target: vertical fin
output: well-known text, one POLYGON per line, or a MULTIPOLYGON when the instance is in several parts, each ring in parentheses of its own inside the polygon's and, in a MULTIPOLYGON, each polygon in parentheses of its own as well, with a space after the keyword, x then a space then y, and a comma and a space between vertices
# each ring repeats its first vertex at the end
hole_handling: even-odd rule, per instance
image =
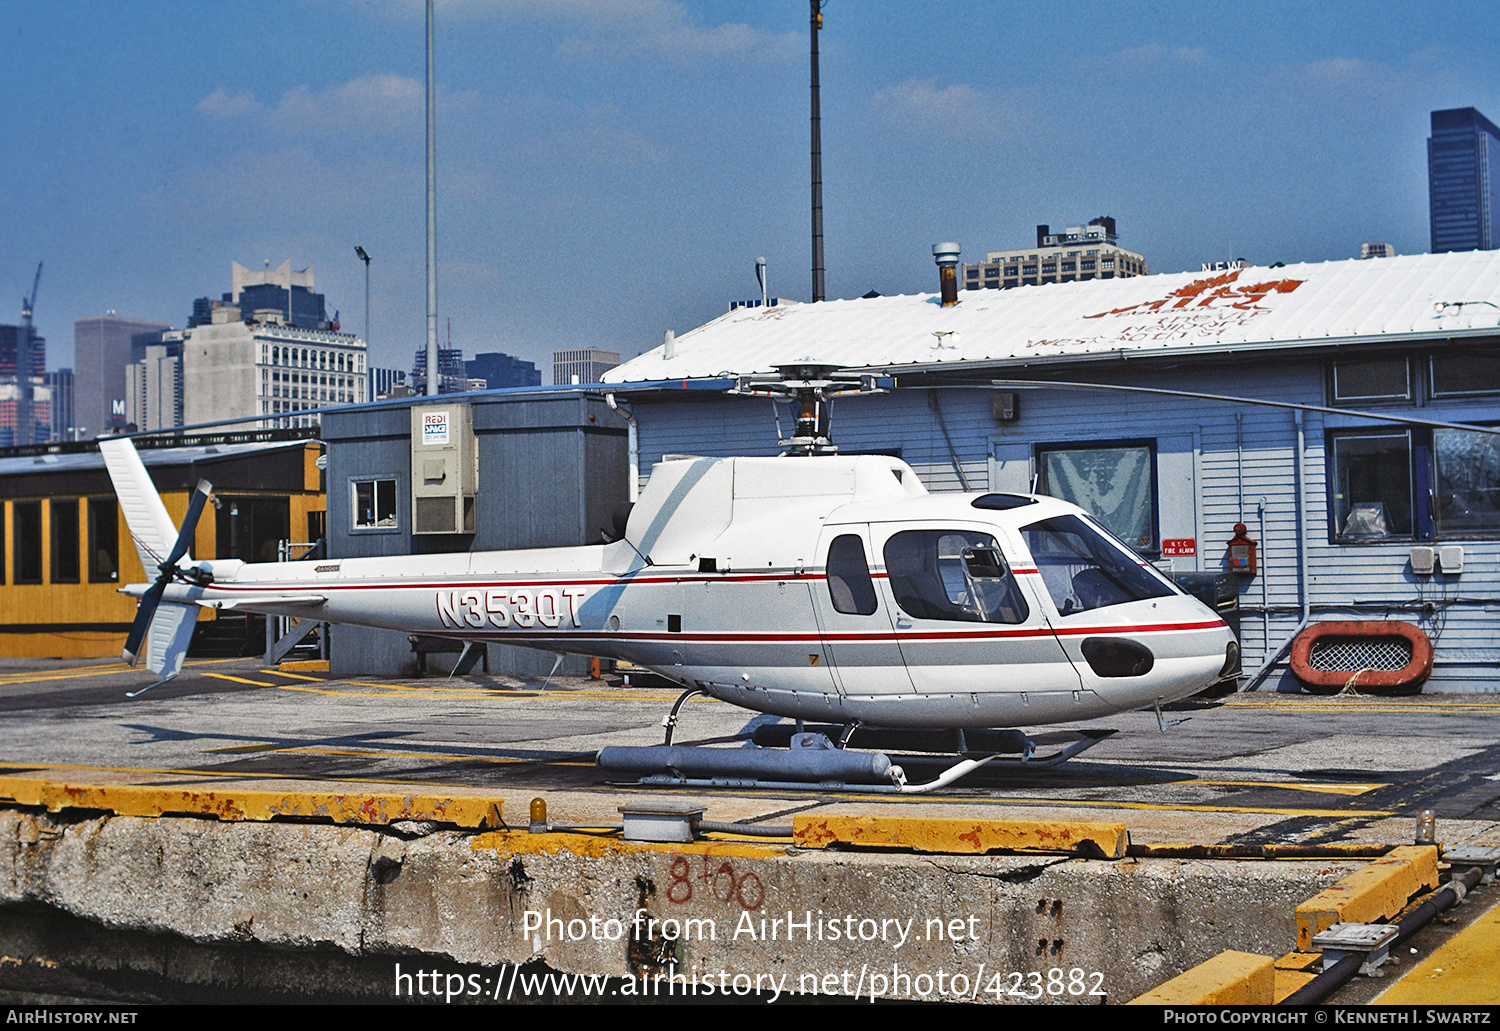
POLYGON ((178 532, 131 441, 126 438, 102 438, 98 443, 128 527, 137 547, 142 566, 148 577, 154 577, 161 562, 165 560, 178 536, 178 532))

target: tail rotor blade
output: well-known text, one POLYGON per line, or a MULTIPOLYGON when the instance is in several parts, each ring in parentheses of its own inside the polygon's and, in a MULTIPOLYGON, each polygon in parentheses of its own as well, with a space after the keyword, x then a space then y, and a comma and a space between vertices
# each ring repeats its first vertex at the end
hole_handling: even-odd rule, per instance
POLYGON ((131 667, 136 664, 143 641, 151 625, 152 619, 170 578, 165 574, 159 578, 139 601, 137 610, 122 653, 122 657, 131 667))
POLYGON ((188 509, 176 541, 161 568, 165 574, 174 569, 178 561, 188 552, 195 535, 196 527, 208 497, 212 490, 212 484, 206 480, 200 480, 190 500, 188 509))

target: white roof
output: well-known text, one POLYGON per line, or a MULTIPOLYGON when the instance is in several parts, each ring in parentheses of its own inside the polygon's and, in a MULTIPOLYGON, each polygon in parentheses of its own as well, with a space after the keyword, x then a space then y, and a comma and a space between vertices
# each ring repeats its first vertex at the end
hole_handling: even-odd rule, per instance
POLYGON ((1496 334, 1500 329, 1500 251, 1479 251, 1161 275, 1000 290, 960 291, 958 304, 943 309, 936 295, 895 296, 736 310, 676 338, 672 359, 659 347, 603 374, 606 383, 712 378, 773 371, 776 365, 810 361, 844 368, 907 369, 966 362, 1012 365, 1106 354, 1169 355, 1496 334))

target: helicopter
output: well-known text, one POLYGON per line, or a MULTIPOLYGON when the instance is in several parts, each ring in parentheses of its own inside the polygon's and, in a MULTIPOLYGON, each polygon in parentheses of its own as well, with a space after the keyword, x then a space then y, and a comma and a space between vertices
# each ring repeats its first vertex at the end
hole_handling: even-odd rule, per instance
POLYGON ((129 438, 102 439, 100 448, 151 583, 120 588, 141 600, 122 655, 133 665, 149 635, 148 667, 165 681, 178 675, 199 607, 301 618, 479 643, 499 643, 626 661, 683 686, 659 747, 603 748, 598 765, 654 783, 805 786, 857 783, 866 789, 913 793, 944 787, 990 761, 1049 764, 1068 759, 1114 731, 1084 732, 1055 755, 1043 757, 1022 729, 1165 705, 1198 692, 1238 669, 1239 647, 1228 625, 1074 504, 1037 494, 929 492, 899 457, 832 453, 824 394, 834 385, 809 378, 773 387, 804 403, 786 456, 722 458, 668 456, 655 466, 637 501, 616 512, 613 541, 575 547, 263 563, 193 560, 187 550, 212 485, 200 481, 180 530, 174 526, 129 438), (680 708, 697 693, 796 724, 762 727, 756 742, 789 748, 722 749, 671 745, 680 708), (961 758, 928 783, 912 784, 902 766, 851 747, 912 747, 955 753, 961 758))

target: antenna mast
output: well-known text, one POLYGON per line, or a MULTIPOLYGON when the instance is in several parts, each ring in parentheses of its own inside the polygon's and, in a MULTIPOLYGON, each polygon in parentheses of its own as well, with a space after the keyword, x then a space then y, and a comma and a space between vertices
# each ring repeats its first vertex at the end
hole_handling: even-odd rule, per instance
POLYGON ((821 148, 818 34, 822 26, 821 6, 824 0, 810 0, 811 140, 812 218, 812 302, 819 302, 825 300, 821 148))

